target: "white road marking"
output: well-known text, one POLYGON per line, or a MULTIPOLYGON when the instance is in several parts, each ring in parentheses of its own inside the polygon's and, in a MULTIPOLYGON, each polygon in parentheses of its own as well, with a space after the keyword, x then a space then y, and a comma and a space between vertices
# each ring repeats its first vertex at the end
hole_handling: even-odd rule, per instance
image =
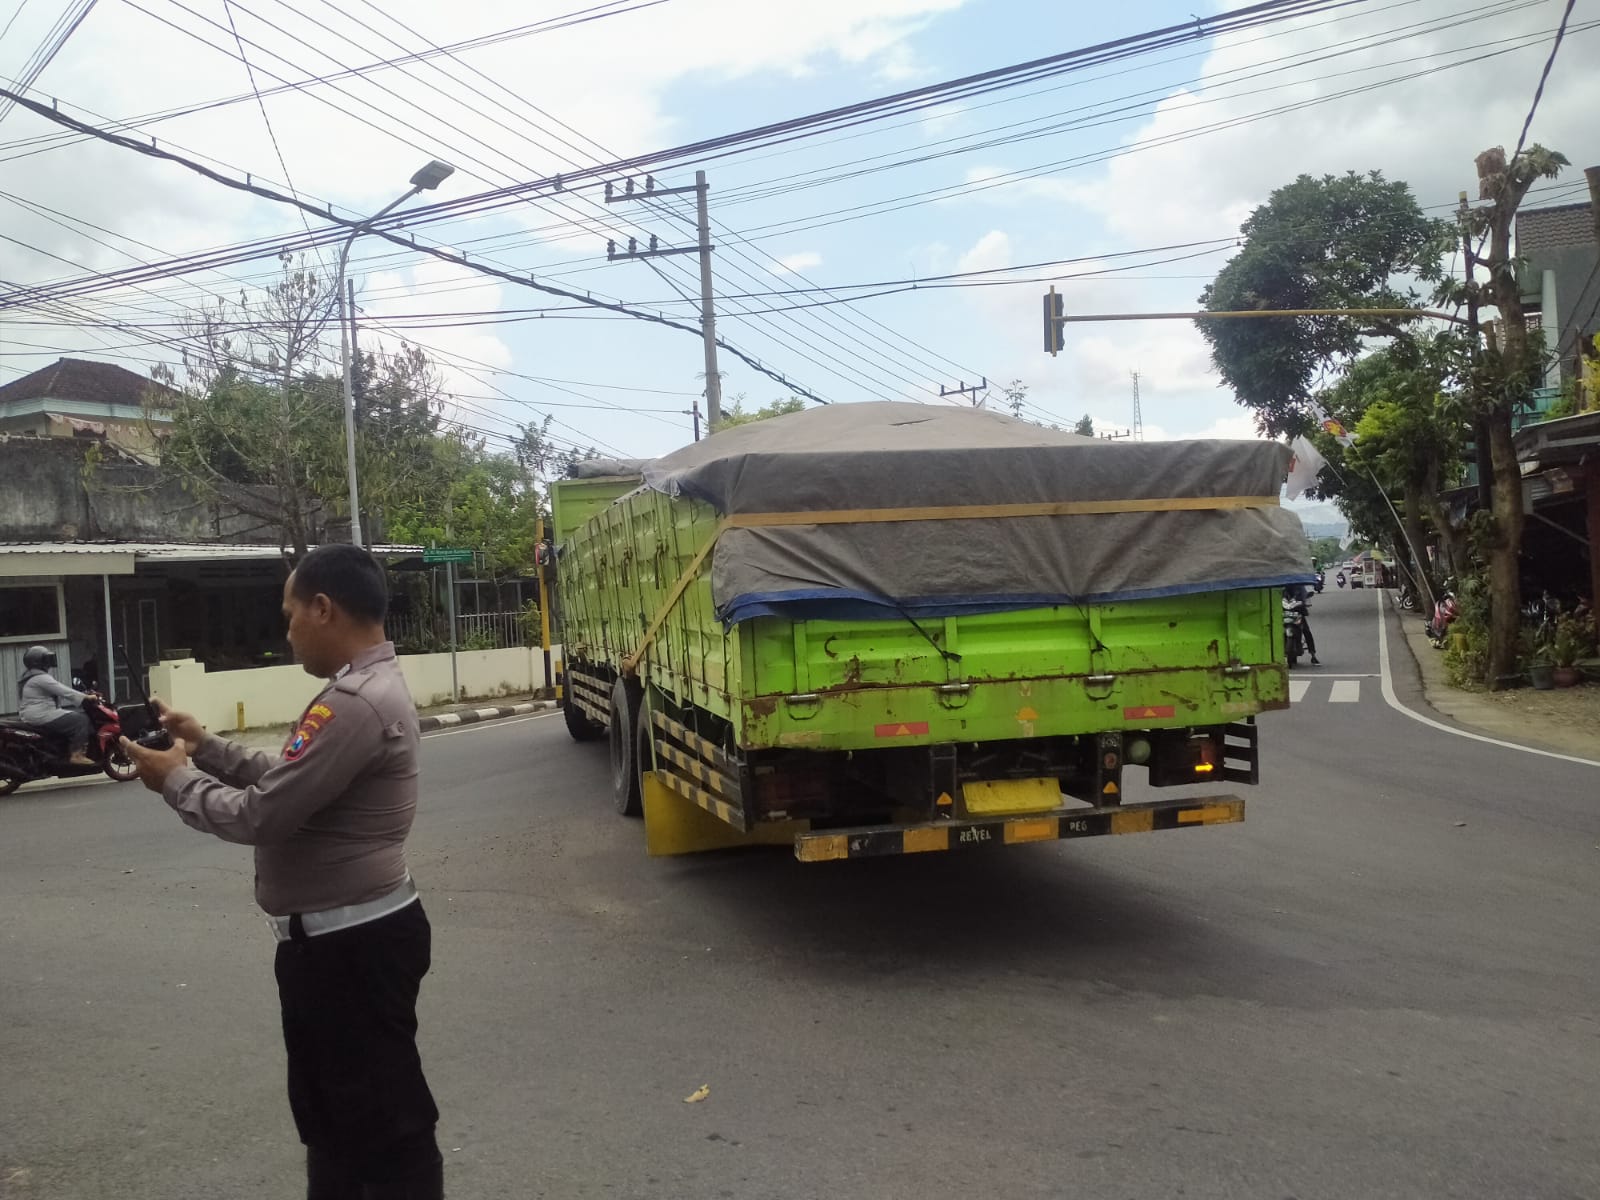
POLYGON ((1300 678, 1289 680, 1289 696, 1291 704, 1297 704, 1303 701, 1310 687, 1311 681, 1307 679, 1300 678))
POLYGON ((1330 702, 1337 703, 1350 703, 1359 702, 1360 696, 1360 680, 1338 680, 1333 682, 1330 698, 1330 702))
POLYGON ((495 728, 500 728, 532 721, 547 719, 562 715, 559 709, 554 711, 521 717, 475 723, 463 727, 430 733, 421 735, 423 741, 441 737, 460 735, 495 728))
POLYGON ((1600 761, 1549 751, 1454 728, 1420 714, 1402 704, 1396 696, 1392 682, 1383 598, 1383 592, 1378 592, 1378 616, 1381 683, 1384 699, 1389 706, 1423 724, 1442 732, 1499 747, 1586 766, 1600 767, 1600 761))

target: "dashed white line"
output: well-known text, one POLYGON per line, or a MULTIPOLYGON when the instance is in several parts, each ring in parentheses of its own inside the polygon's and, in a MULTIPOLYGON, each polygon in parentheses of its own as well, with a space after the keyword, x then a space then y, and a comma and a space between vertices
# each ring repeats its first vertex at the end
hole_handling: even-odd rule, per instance
POLYGON ((1297 704, 1303 701, 1310 687, 1311 680, 1300 678, 1302 679, 1291 679, 1289 683, 1289 696, 1291 704, 1297 704))
POLYGON ((1332 683, 1330 702, 1337 703, 1349 703, 1360 702, 1360 680, 1337 680, 1332 683))

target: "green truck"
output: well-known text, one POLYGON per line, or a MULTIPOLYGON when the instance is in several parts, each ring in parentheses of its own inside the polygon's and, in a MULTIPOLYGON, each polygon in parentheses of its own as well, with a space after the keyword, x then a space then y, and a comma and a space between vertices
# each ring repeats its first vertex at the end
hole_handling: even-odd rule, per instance
POLYGON ((1243 800, 1217 787, 1258 782, 1258 713, 1289 706, 1279 589, 1311 578, 1300 522, 1276 500, 1289 452, 1270 442, 1115 443, 1069 435, 982 410, 871 402, 831 406, 726 430, 657 461, 596 463, 552 487, 565 721, 576 741, 607 740, 616 809, 645 819, 649 852, 665 855, 751 842, 790 842, 803 862, 1202 826, 1243 820, 1243 800), (1130 800, 1124 790, 1141 779, 1154 788, 1193 785, 1174 798, 1130 800))

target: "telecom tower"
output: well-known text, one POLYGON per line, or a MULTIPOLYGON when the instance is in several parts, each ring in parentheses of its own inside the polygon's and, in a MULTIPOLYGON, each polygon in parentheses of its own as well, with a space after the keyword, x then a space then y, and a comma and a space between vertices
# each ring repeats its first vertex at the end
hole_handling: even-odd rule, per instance
POLYGON ((1140 391, 1140 374, 1136 369, 1130 372, 1132 384, 1133 416, 1132 429, 1134 441, 1143 441, 1142 413, 1140 391))

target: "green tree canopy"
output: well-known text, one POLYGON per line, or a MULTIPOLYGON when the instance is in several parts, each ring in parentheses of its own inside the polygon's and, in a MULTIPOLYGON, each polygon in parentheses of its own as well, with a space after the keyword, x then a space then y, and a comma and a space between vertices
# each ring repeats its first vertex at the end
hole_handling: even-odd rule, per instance
POLYGON ((713 433, 729 428, 775 417, 804 411, 807 406, 802 398, 792 396, 772 402, 752 411, 744 410, 744 396, 735 396, 732 408, 724 412, 722 418, 713 429, 713 433))
MULTIPOLYGON (((1206 310, 1409 308, 1421 304, 1415 282, 1439 279, 1442 259, 1454 237, 1453 225, 1425 217, 1405 183, 1387 181, 1380 172, 1301 177, 1276 191, 1242 225, 1243 247, 1199 297, 1206 310)), ((1253 412, 1262 431, 1274 436, 1304 433, 1313 424, 1308 403, 1319 379, 1329 370, 1356 360, 1373 337, 1409 335, 1405 319, 1346 316, 1311 316, 1294 318, 1198 320, 1222 379, 1253 412)))

